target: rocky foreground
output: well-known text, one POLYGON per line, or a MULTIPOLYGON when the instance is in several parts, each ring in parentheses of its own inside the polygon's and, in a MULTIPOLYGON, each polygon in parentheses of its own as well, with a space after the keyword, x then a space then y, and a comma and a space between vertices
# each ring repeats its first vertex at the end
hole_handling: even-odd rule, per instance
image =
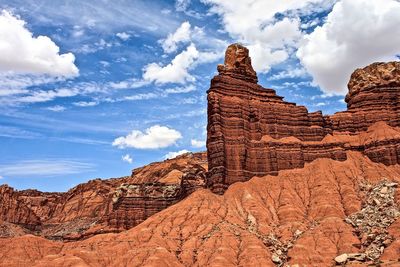
POLYGON ((182 201, 152 216, 139 225, 127 231, 117 234, 102 234, 82 241, 65 243, 53 241, 31 235, 0 239, 0 266, 226 266, 333 266, 336 260, 346 262, 351 266, 364 266, 368 263, 381 262, 382 266, 397 266, 400 255, 400 212, 399 208, 400 194, 400 165, 387 166, 374 162, 357 152, 348 152, 346 160, 342 162, 329 159, 318 159, 301 169, 281 171, 278 176, 256 177, 247 182, 233 184, 222 197, 204 189, 198 190, 182 201))
POLYGON ((65 193, 45 193, 34 190, 17 191, 5 185, 0 186, 0 266, 224 266, 400 266, 400 62, 376 63, 354 72, 349 83, 349 92, 346 98, 348 110, 327 116, 319 112, 309 113, 305 107, 284 101, 274 90, 261 87, 246 48, 238 44, 228 46, 224 65, 218 65, 218 74, 211 82, 208 98, 207 153, 188 154, 133 170, 131 176, 105 180, 96 179, 78 186, 65 193))

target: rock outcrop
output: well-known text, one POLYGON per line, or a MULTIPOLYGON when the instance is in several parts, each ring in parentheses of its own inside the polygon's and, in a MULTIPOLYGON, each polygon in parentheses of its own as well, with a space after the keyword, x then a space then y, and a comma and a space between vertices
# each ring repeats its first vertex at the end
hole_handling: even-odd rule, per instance
POLYGON ((2 185, 0 188, 0 194, 1 198, 0 205, 0 222, 4 221, 7 222, 19 225, 31 230, 35 230, 36 228, 40 227, 41 222, 39 217, 27 206, 20 203, 19 198, 19 194, 10 187, 6 185, 2 185))
POLYGON ((374 63, 364 68, 356 70, 351 76, 348 86, 349 91, 345 99, 347 103, 347 111, 337 113, 331 116, 325 116, 327 124, 332 130, 341 132, 346 131, 353 133, 364 131, 372 124, 380 121, 384 121, 389 125, 395 127, 400 127, 400 62, 389 62, 387 63, 374 63))
POLYGON ((400 179, 399 62, 376 63, 354 72, 349 83, 348 110, 326 117, 320 112, 309 113, 305 107, 284 101, 274 90, 260 86, 246 48, 238 44, 228 46, 224 65, 218 65, 219 75, 213 78, 208 95, 208 122, 207 153, 185 154, 174 159, 155 163, 133 170, 132 176, 105 180, 96 179, 80 185, 65 193, 45 193, 34 190, 17 191, 7 186, 0 186, 0 267, 79 266, 301 266, 398 266, 400 261, 400 179), (213 192, 202 188, 209 186, 213 192))
POLYGON ((12 267, 17 266, 119 266, 325 266, 334 266, 337 257, 346 253, 346 261, 356 264, 351 266, 396 266, 399 261, 399 238, 400 165, 387 166, 373 162, 367 157, 358 152, 347 152, 346 160, 318 159, 300 169, 282 171, 276 176, 256 177, 244 183, 237 183, 229 187, 222 197, 203 189, 198 190, 182 201, 152 216, 139 225, 123 233, 98 235, 82 241, 65 243, 52 241, 29 235, 0 239, 0 266, 12 267), (371 260, 366 257, 360 262, 354 261, 368 254, 371 243, 383 246, 382 253, 378 259, 371 260), (370 244, 364 236, 360 241, 358 230, 365 227, 374 233, 370 244), (381 232, 373 232, 374 226, 378 229, 387 222, 396 220, 384 233, 385 238, 379 239, 381 232), (373 202, 374 197, 390 206, 387 211, 378 209, 373 202), (365 217, 376 218, 370 226, 363 226, 365 217), (361 222, 353 224, 346 219, 359 217, 362 213, 361 222))
POLYGON ((377 63, 354 72, 349 83, 349 93, 346 98, 349 110, 324 117, 321 112, 309 112, 305 107, 284 101, 274 90, 265 88, 257 84, 257 76, 252 68, 247 48, 235 43, 228 47, 224 65, 217 66, 219 74, 212 79, 208 95, 208 130, 207 143, 209 170, 208 184, 214 192, 221 194, 233 183, 247 180, 254 176, 270 174, 276 175, 280 170, 304 167, 305 162, 310 162, 318 158, 325 157, 343 161, 346 157, 346 150, 362 151, 374 161, 389 164, 400 163, 400 143, 398 126, 400 126, 399 96, 400 92, 400 63, 377 63), (381 128, 373 123, 388 123, 384 128, 391 133, 385 134, 381 129, 379 136, 385 135, 384 139, 364 141, 359 139, 370 127, 381 128))
POLYGON ((101 233, 114 232, 119 232, 135 226, 150 216, 181 200, 200 187, 204 186, 207 167, 206 153, 189 153, 173 159, 150 164, 144 167, 133 170, 131 177, 114 178, 106 180, 96 179, 79 185, 65 193, 47 193, 34 190, 26 190, 18 191, 6 185, 0 186, 0 237, 16 235, 23 233, 30 233, 43 236, 50 239, 63 240, 75 240, 101 233))

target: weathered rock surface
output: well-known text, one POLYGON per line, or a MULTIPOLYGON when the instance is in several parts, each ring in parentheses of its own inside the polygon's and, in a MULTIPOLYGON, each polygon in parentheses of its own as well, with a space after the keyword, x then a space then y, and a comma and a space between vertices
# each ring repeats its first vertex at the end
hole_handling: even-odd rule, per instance
POLYGON ((108 226, 118 229, 128 229, 140 223, 150 216, 181 200, 196 190, 196 189, 205 187, 207 166, 206 154, 202 153, 192 154, 190 153, 171 160, 164 161, 163 163, 153 163, 141 168, 133 170, 131 177, 117 188, 113 195, 113 207, 112 211, 106 218, 108 226))
POLYGON ((142 168, 135 169, 130 177, 117 178, 105 180, 97 179, 79 185, 65 193, 46 193, 35 190, 27 190, 17 191, 6 185, 0 186, 0 237, 16 235, 23 233, 30 233, 44 236, 50 239, 65 240, 75 240, 101 233, 110 232, 117 232, 128 229, 138 224, 153 214, 158 212, 184 198, 198 188, 205 185, 205 173, 207 169, 206 154, 202 153, 193 154, 189 153, 173 159, 151 164, 142 168))
POLYGON ((0 222, 4 221, 20 225, 29 229, 33 230, 41 225, 40 219, 34 212, 25 205, 19 203, 18 193, 16 192, 10 187, 6 185, 2 185, 0 188, 0 194, 1 198, 0 205, 0 222))
POLYGON ((338 264, 352 266, 395 266, 400 264, 400 140, 398 63, 378 63, 356 71, 351 78, 347 98, 348 110, 325 117, 321 112, 309 113, 305 107, 286 102, 271 89, 266 89, 257 84, 257 76, 251 65, 247 49, 237 43, 227 48, 225 64, 218 66, 219 75, 213 78, 208 95, 208 165, 205 153, 183 155, 177 158, 135 169, 130 177, 105 180, 97 179, 78 186, 65 193, 44 193, 33 190, 17 191, 7 186, 0 187, 0 266, 211 266, 332 266, 338 264), (209 185, 212 191, 200 188, 209 185), (206 179, 207 165, 210 170, 206 179))
POLYGON ((346 160, 346 150, 361 151, 377 162, 388 164, 400 163, 399 133, 400 119, 400 74, 400 63, 377 63, 354 72, 349 83, 349 93, 346 98, 349 110, 324 117, 321 112, 309 113, 305 107, 284 101, 274 90, 264 88, 259 85, 246 48, 238 44, 228 46, 224 65, 218 65, 219 74, 212 79, 208 95, 208 131, 207 144, 209 169, 208 184, 215 193, 223 193, 229 185, 239 181, 245 181, 256 175, 276 174, 281 170, 303 167, 305 163, 323 157, 339 160, 346 160), (366 130, 375 132, 379 137, 386 136, 378 142, 359 139, 366 130), (386 123, 387 134, 384 130, 369 129, 376 123, 386 123), (353 142, 352 135, 358 136, 359 142, 353 142))
MULTIPOLYGON (((297 266, 332 266, 336 264, 335 257, 346 253, 351 260, 364 252, 363 242, 357 233, 358 227, 346 222, 346 218, 354 216, 369 206, 370 197, 375 195, 375 188, 381 194, 383 180, 387 184, 400 182, 400 165, 388 166, 373 162, 367 157, 358 152, 347 152, 346 160, 318 159, 300 169, 282 171, 276 176, 256 177, 244 183, 237 183, 229 187, 223 196, 216 195, 207 190, 198 190, 182 201, 152 216, 138 226, 122 233, 97 235, 82 241, 65 243, 52 241, 30 235, 13 238, 0 239, 0 266, 169 266, 297 266), (368 194, 365 185, 370 186, 372 194, 368 194)), ((393 241, 384 245, 383 255, 379 259, 381 266, 397 266, 399 257, 399 217, 387 232, 393 236, 393 241)), ((399 187, 390 187, 395 189, 394 205, 399 205, 399 187)), ((357 266, 364 266, 375 263, 366 259, 357 266)), ((386 194, 391 200, 392 189, 388 189, 386 194)), ((376 210, 380 216, 392 215, 376 210)), ((387 217, 382 217, 382 221, 386 221, 387 217)))

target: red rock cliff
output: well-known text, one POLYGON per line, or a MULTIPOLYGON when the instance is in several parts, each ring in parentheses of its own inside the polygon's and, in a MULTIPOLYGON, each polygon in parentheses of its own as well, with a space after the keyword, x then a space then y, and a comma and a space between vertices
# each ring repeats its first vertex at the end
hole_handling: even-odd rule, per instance
POLYGON ((74 240, 88 237, 96 234, 110 232, 119 232, 135 226, 154 214, 181 200, 198 188, 204 186, 207 167, 206 153, 189 153, 173 159, 160 162, 153 163, 141 168, 135 169, 130 177, 103 180, 97 179, 79 185, 64 193, 47 193, 34 190, 26 190, 18 191, 6 185, 0 186, 0 237, 15 236, 25 232, 37 234, 50 239, 65 240, 74 240))
POLYGON ((400 63, 376 63, 363 69, 356 70, 352 76, 349 85, 349 93, 346 98, 349 110, 329 116, 323 116, 321 112, 309 113, 305 107, 284 101, 274 90, 264 88, 257 84, 257 76, 251 65, 248 49, 238 44, 233 44, 227 48, 224 65, 217 66, 219 74, 212 79, 208 95, 208 129, 207 144, 209 169, 208 184, 215 193, 223 193, 229 185, 239 181, 245 181, 255 176, 270 174, 276 175, 279 170, 303 167, 305 162, 310 162, 318 158, 325 157, 342 161, 346 159, 346 150, 362 151, 375 161, 387 164, 395 164, 400 162, 400 140, 398 135, 387 134, 384 140, 364 142, 363 140, 354 141, 350 136, 361 134, 376 122, 386 122, 384 128, 397 133, 398 129, 392 127, 400 126, 399 101, 400 63))

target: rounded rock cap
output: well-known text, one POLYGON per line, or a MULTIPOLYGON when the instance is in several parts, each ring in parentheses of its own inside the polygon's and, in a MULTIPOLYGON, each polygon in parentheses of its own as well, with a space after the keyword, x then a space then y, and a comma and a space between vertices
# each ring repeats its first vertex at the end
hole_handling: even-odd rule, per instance
POLYGON ((356 69, 352 74, 348 86, 349 91, 346 97, 346 102, 349 102, 351 98, 363 91, 373 88, 394 87, 400 87, 400 62, 395 61, 393 62, 386 62, 388 63, 380 62, 374 63, 364 68, 356 69))
POLYGON ((233 44, 229 45, 225 53, 225 59, 224 64, 219 64, 217 68, 219 74, 231 76, 231 77, 248 81, 255 83, 259 82, 258 81, 257 75, 253 68, 251 63, 251 59, 249 55, 249 50, 244 46, 238 43, 233 44))

